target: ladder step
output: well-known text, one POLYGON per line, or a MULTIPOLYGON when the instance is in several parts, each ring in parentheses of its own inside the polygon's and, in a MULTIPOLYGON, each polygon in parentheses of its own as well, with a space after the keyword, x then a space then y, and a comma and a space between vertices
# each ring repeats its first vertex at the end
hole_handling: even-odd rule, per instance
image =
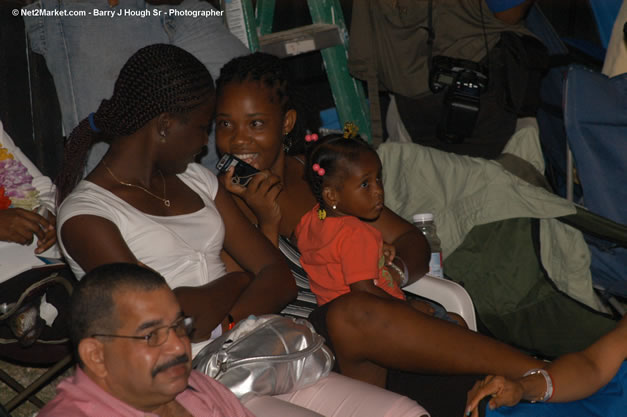
POLYGON ((338 45, 342 43, 338 27, 336 25, 323 23, 319 23, 265 35, 259 37, 259 45, 261 51, 281 57, 293 56, 338 45))

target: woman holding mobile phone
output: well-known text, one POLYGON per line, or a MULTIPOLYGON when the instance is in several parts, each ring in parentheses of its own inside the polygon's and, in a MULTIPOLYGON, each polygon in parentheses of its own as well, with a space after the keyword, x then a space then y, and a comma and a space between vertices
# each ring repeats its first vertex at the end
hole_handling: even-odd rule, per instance
MULTIPOLYGON (((144 264, 162 274, 173 289, 186 315, 193 316, 196 326, 192 339, 192 357, 232 324, 253 314, 277 313, 296 296, 296 286, 289 269, 280 252, 247 220, 214 174, 193 161, 207 143, 216 101, 212 79, 202 63, 184 50, 170 45, 157 44, 143 48, 130 58, 121 71, 112 98, 103 101, 97 111, 82 122, 70 135, 59 182, 59 224, 62 249, 77 278, 101 264, 124 262, 144 264), (84 180, 79 182, 89 146, 97 139, 108 140, 111 145, 103 160, 84 180), (220 255, 222 249, 243 268, 228 274, 220 255)), ((366 417, 381 417, 387 415, 425 416, 425 410, 409 399, 336 374, 309 388, 278 397, 260 396, 246 403, 256 415, 321 417, 319 413, 334 415, 340 410, 366 417)), ((254 176, 249 185, 258 184, 264 173, 254 176)))
MULTIPOLYGON (((477 375, 491 373, 495 369, 511 377, 518 377, 542 363, 505 344, 419 312, 400 301, 384 299, 365 292, 350 292, 313 311, 309 318, 334 349, 339 370, 346 375, 411 397, 435 415, 463 415, 467 392, 472 386, 477 375)), ((255 224, 274 245, 292 237, 304 214, 312 210, 317 201, 305 179, 305 163, 306 123, 296 109, 307 103, 307 98, 294 88, 290 75, 280 59, 268 54, 257 53, 232 60, 223 67, 217 83, 216 139, 219 152, 232 154, 261 171, 265 175, 255 175, 246 188, 232 183, 232 169, 220 178, 250 222, 255 224)), ((384 206, 379 217, 368 223, 379 231, 384 241, 395 248, 397 266, 402 270, 407 267, 408 284, 414 282, 427 272, 430 253, 428 244, 420 231, 384 206)), ((237 270, 236 262, 225 262, 230 270, 237 270)))
POLYGON ((59 197, 59 226, 62 250, 77 278, 99 265, 115 262, 139 262, 160 272, 175 291, 186 313, 194 316, 197 327, 193 340, 195 352, 229 325, 229 320, 239 320, 251 314, 262 314, 278 311, 295 296, 295 285, 280 254, 245 218, 213 174, 194 160, 207 144, 215 103, 215 95, 212 78, 202 63, 183 49, 171 45, 155 44, 141 49, 130 58, 121 71, 112 98, 102 101, 97 111, 81 122, 71 134, 66 148, 64 164, 58 179, 59 197), (90 145, 97 140, 109 141, 110 146, 104 158, 84 180, 79 182, 90 145), (220 257, 222 247, 241 263, 245 270, 227 274, 220 257), (267 297, 256 297, 261 292, 267 297))

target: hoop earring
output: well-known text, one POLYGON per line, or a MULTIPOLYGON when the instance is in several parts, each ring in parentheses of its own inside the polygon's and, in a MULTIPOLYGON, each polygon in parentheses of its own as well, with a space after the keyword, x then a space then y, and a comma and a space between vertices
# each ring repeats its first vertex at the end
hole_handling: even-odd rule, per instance
POLYGON ((285 153, 288 153, 293 144, 293 138, 288 134, 290 133, 285 133, 283 139, 283 149, 285 153))

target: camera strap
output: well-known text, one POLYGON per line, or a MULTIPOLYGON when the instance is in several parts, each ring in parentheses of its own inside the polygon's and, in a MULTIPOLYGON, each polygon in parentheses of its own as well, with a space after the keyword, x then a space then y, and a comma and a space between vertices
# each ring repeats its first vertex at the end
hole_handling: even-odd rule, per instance
POLYGON ((428 0, 428 24, 427 28, 421 27, 427 31, 428 36, 427 38, 428 54, 428 58, 427 62, 429 73, 431 73, 432 67, 432 59, 433 45, 435 37, 435 33, 433 27, 433 0, 428 0))

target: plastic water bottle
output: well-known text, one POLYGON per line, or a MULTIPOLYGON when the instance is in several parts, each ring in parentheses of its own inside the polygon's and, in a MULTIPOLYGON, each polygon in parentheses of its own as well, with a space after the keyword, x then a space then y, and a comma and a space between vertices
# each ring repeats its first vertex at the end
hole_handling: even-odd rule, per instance
POLYGON ((434 215, 431 213, 422 213, 413 215, 413 224, 420 229, 429 243, 431 252, 431 256, 429 264, 429 275, 444 278, 443 269, 441 247, 441 241, 437 235, 436 228, 434 221, 434 215))

